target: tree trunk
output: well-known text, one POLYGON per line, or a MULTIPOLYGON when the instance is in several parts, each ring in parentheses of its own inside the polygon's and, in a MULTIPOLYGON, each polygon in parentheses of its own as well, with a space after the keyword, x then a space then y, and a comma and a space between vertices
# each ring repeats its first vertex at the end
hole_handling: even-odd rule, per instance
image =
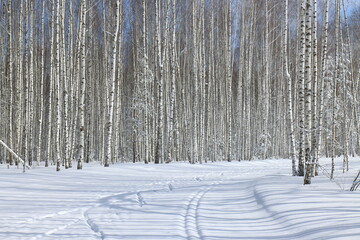
POLYGON ((305 165, 304 154, 305 149, 304 148, 304 122, 305 118, 304 107, 304 103, 305 99, 304 94, 305 67, 305 10, 306 0, 303 0, 301 7, 300 22, 300 30, 301 34, 300 39, 300 68, 298 72, 299 76, 298 78, 299 104, 298 110, 299 118, 299 151, 298 174, 300 176, 304 176, 304 169, 305 165))
POLYGON ((54 81, 54 67, 55 63, 54 56, 54 50, 55 28, 55 23, 54 25, 55 17, 55 1, 53 1, 52 14, 51 21, 50 19, 51 25, 51 29, 52 29, 51 33, 50 48, 50 58, 51 56, 50 64, 50 68, 49 72, 50 72, 49 93, 49 100, 48 104, 49 108, 48 113, 48 125, 47 154, 45 161, 45 167, 48 167, 49 163, 49 160, 53 157, 52 152, 52 145, 53 141, 52 134, 53 134, 52 129, 53 125, 52 118, 53 111, 52 113, 53 105, 53 97, 54 91, 53 93, 54 81))
POLYGON ((55 121, 56 125, 55 142, 55 149, 56 167, 56 171, 60 171, 61 164, 60 137, 61 120, 60 91, 61 86, 60 82, 61 80, 60 73, 60 60, 61 62, 60 55, 60 17, 61 7, 60 0, 57 0, 56 13, 56 22, 54 32, 55 30, 55 86, 55 92, 56 90, 55 96, 56 114, 55 121))
POLYGON ((333 98, 332 105, 332 124, 331 128, 332 133, 331 146, 332 147, 331 152, 331 157, 332 161, 331 166, 331 173, 330 177, 332 180, 334 176, 335 164, 336 146, 335 148, 336 140, 336 113, 337 108, 336 104, 337 92, 337 82, 339 78, 339 35, 340 13, 340 0, 336 0, 335 3, 335 71, 333 79, 333 93, 332 100, 333 98))
POLYGON ((312 111, 311 107, 312 87, 312 77, 311 73, 312 65, 312 28, 311 21, 313 13, 312 12, 312 5, 311 0, 307 0, 306 5, 306 31, 305 46, 306 44, 305 53, 305 118, 304 125, 305 129, 304 143, 305 157, 305 161, 306 171, 304 179, 304 184, 311 184, 312 167, 311 150, 311 119, 312 111))
POLYGON ((323 126, 324 104, 324 83, 326 75, 327 56, 328 54, 327 50, 328 44, 328 36, 329 14, 329 0, 326 0, 325 13, 324 28, 323 33, 322 54, 321 71, 322 71, 321 75, 319 91, 320 96, 319 97, 319 115, 318 122, 317 141, 316 155, 315 159, 317 169, 319 164, 318 162, 321 151, 320 151, 322 143, 323 126))
POLYGON ((104 166, 109 168, 109 164, 112 158, 111 153, 111 145, 113 125, 114 102, 114 98, 116 79, 117 63, 118 55, 117 57, 118 52, 118 48, 119 44, 118 45, 120 30, 120 15, 121 9, 120 4, 120 0, 117 0, 116 5, 116 30, 115 32, 112 53, 112 60, 111 75, 111 79, 109 82, 109 89, 110 87, 109 93, 108 106, 107 115, 107 119, 106 130, 107 128, 106 140, 105 161, 104 166))
POLYGON ((81 31, 80 38, 80 79, 80 87, 79 117, 79 121, 80 125, 79 130, 79 153, 77 169, 82 169, 82 166, 84 158, 85 135, 85 98, 86 82, 85 84, 86 78, 86 50, 85 46, 86 38, 86 10, 87 12, 86 4, 86 0, 81 0, 81 10, 80 27, 81 31))
POLYGON ((37 160, 39 164, 41 162, 43 141, 42 142, 43 134, 43 128, 44 108, 44 84, 46 72, 45 69, 45 63, 46 65, 45 58, 45 6, 45 1, 43 1, 42 8, 42 16, 41 20, 42 34, 42 45, 40 58, 41 58, 41 69, 40 90, 40 105, 39 114, 40 114, 38 123, 39 123, 38 145, 37 156, 37 160))
POLYGON ((228 18, 226 19, 227 21, 227 33, 228 33, 227 37, 228 43, 227 41, 227 46, 226 69, 226 83, 227 87, 226 98, 227 103, 226 104, 226 112, 227 118, 226 116, 227 121, 226 142, 227 145, 226 150, 226 159, 230 162, 232 158, 232 40, 232 30, 231 32, 232 26, 232 15, 231 11, 232 7, 232 2, 231 0, 228 4, 227 8, 227 14, 228 18))
POLYGON ((284 70, 285 79, 287 80, 288 88, 288 117, 289 127, 290 151, 292 163, 292 175, 295 176, 297 175, 296 162, 297 161, 296 156, 295 143, 294 122, 292 104, 292 80, 289 72, 288 63, 288 50, 287 52, 288 44, 288 36, 287 38, 288 32, 288 0, 284 0, 284 7, 285 5, 284 17, 285 21, 284 26, 283 41, 284 47, 283 45, 284 61, 284 70))
MULTIPOLYGON (((12 20, 13 22, 12 13, 12 1, 8 1, 8 34, 9 54, 9 58, 8 62, 9 66, 8 69, 9 73, 8 76, 10 91, 10 96, 9 117, 9 144, 10 148, 13 148, 13 122, 14 124, 13 117, 13 113, 14 97, 13 88, 14 90, 13 68, 14 64, 13 63, 13 53, 12 26, 12 20)), ((9 157, 9 164, 13 166, 13 159, 11 155, 9 157)))

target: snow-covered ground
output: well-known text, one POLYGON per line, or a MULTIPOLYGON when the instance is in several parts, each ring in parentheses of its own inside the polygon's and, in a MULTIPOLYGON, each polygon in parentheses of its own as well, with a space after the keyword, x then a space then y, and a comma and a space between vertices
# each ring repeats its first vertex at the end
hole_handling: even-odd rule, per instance
MULTIPOLYGON (((57 239, 61 240, 72 239, 86 240, 99 239, 175 240, 180 239, 288 239, 360 239, 360 192, 349 192, 348 190, 360 164, 358 159, 351 159, 350 166, 352 170, 344 175, 337 169, 335 182, 329 182, 326 171, 314 179, 311 186, 302 186, 303 178, 290 176, 290 160, 268 160, 264 161, 221 162, 198 165, 191 165, 187 163, 178 163, 162 165, 126 164, 117 164, 108 168, 93 164, 85 165, 83 170, 70 169, 56 172, 54 168, 36 167, 23 174, 21 169, 7 169, 5 165, 0 166, 0 239, 12 240, 29 239, 57 239)), ((323 166, 328 167, 329 160, 324 160, 323 166)))

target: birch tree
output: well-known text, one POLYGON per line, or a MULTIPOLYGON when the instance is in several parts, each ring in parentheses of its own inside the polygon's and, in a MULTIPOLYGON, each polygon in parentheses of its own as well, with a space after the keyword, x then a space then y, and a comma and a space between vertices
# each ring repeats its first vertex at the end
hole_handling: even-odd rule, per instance
POLYGON ((41 67, 40 88, 40 97, 39 102, 40 100, 39 119, 38 121, 39 125, 38 144, 37 153, 37 157, 36 157, 39 164, 41 162, 42 154, 42 146, 43 141, 42 140, 43 136, 44 118, 44 89, 45 73, 46 75, 45 68, 45 63, 46 65, 45 58, 45 7, 46 9, 45 1, 43 1, 42 6, 41 28, 42 32, 42 37, 41 41, 42 47, 40 56, 41 60, 40 69, 41 67))
MULTIPOLYGON (((175 132, 174 128, 176 120, 175 110, 176 98, 176 58, 175 54, 176 48, 176 6, 176 0, 172 0, 172 33, 170 46, 171 52, 170 58, 171 64, 171 81, 170 104, 170 111, 169 115, 170 115, 168 131, 168 152, 167 154, 168 158, 167 162, 171 162, 175 156, 176 159, 176 149, 177 145, 174 142, 174 132, 175 132)), ((145 27, 143 31, 144 33, 145 31, 145 27)))
MULTIPOLYGON (((60 139, 61 117, 60 94, 61 90, 59 89, 61 88, 60 81, 60 50, 60 19, 61 5, 60 0, 57 0, 56 13, 55 28, 57 29, 53 29, 55 32, 55 87, 55 91, 56 89, 55 97, 56 115, 55 120, 56 124, 55 135, 55 149, 56 167, 56 171, 60 171, 61 163, 60 139)), ((53 7, 55 8, 55 3, 53 7)))
POLYGON ((156 56, 158 69, 157 74, 158 98, 157 127, 156 145, 155 152, 155 163, 163 163, 164 157, 164 108, 163 101, 164 95, 163 72, 162 48, 161 39, 160 18, 161 20, 161 1, 155 0, 155 14, 156 28, 155 32, 156 36, 156 52, 157 50, 156 56))
MULTIPOLYGON (((9 144, 10 148, 13 148, 13 113, 14 97, 14 93, 13 91, 14 87, 13 76, 14 72, 13 67, 13 63, 14 59, 13 54, 13 42, 12 33, 13 35, 12 27, 12 23, 13 19, 12 14, 12 4, 10 0, 8 3, 8 31, 9 57, 8 61, 9 63, 8 72, 9 72, 8 76, 10 91, 10 96, 9 117, 9 144)), ((12 155, 11 157, 10 155, 9 164, 13 165, 12 155)))
POLYGON ((24 22, 24 43, 24 96, 23 115, 24 115, 22 127, 23 131, 22 135, 23 147, 23 153, 25 157, 23 167, 23 172, 25 172, 25 165, 28 163, 31 167, 31 162, 30 157, 31 157, 29 149, 30 124, 31 124, 29 120, 30 119, 29 110, 29 90, 30 86, 29 75, 29 58, 28 39, 29 41, 28 34, 28 16, 29 11, 28 4, 28 0, 24 0, 24 13, 25 17, 24 22))
POLYGON ((20 7, 18 31, 18 39, 17 62, 18 66, 17 70, 16 91, 16 121, 15 128, 17 140, 17 144, 16 149, 18 153, 20 153, 22 144, 21 142, 22 140, 21 132, 22 126, 22 101, 23 97, 21 93, 22 93, 23 77, 23 53, 22 55, 23 46, 22 41, 23 43, 23 31, 24 11, 24 7, 23 0, 20 0, 20 7))
POLYGON ((322 143, 323 124, 324 106, 324 87, 326 74, 326 70, 328 53, 328 39, 329 17, 329 0, 326 0, 325 9, 325 16, 323 34, 322 52, 321 69, 321 75, 319 93, 319 114, 318 121, 317 142, 318 146, 316 149, 316 157, 315 155, 316 166, 318 166, 318 161, 320 150, 322 143))
POLYGON ((305 119, 304 123, 305 131, 304 141, 305 159, 306 171, 304 180, 304 184, 310 184, 311 182, 312 169, 311 148, 311 115, 312 111, 311 107, 312 87, 312 76, 311 72, 312 66, 312 33, 313 35, 312 28, 312 0, 307 0, 306 5, 306 27, 305 50, 305 108, 305 119))
POLYGON ((299 76, 298 77, 298 88, 299 94, 298 92, 299 104, 298 110, 299 128, 299 150, 298 173, 299 176, 304 176, 304 167, 305 162, 304 157, 305 152, 304 145, 304 119, 305 121, 304 104, 305 99, 304 91, 305 69, 305 30, 306 32, 305 23, 305 10, 306 0, 303 0, 301 5, 300 14, 300 27, 301 31, 300 42, 300 66, 298 72, 299 76))
POLYGON ((339 36, 340 14, 340 0, 336 0, 335 3, 335 61, 335 71, 333 79, 333 90, 332 111, 332 117, 331 130, 332 134, 331 145, 331 173, 330 177, 332 180, 334 176, 335 164, 335 158, 336 152, 335 148, 336 138, 336 112, 337 88, 337 83, 339 75, 339 36))
POLYGON ((226 155, 227 161, 231 162, 232 154, 232 40, 231 42, 232 36, 232 30, 231 32, 232 26, 231 7, 232 1, 229 1, 229 3, 227 7, 227 24, 228 22, 227 31, 228 34, 227 39, 228 39, 227 46, 227 51, 226 66, 227 64, 226 72, 227 76, 226 77, 227 93, 226 91, 227 99, 226 109, 227 129, 227 138, 226 140, 227 144, 226 155))
POLYGON ((49 163, 49 161, 52 157, 52 142, 53 144, 52 138, 53 134, 52 129, 53 124, 52 120, 53 110, 53 99, 54 91, 53 93, 54 85, 54 64, 55 66, 54 53, 55 27, 55 1, 53 1, 52 6, 52 13, 50 22, 52 31, 51 30, 50 51, 50 66, 49 73, 50 77, 49 88, 48 112, 48 122, 47 143, 47 152, 45 160, 45 167, 48 167, 49 163))
POLYGON ((292 91, 292 80, 289 72, 288 61, 288 6, 288 0, 284 0, 284 21, 283 40, 284 46, 283 44, 284 64, 284 74, 287 81, 288 89, 288 113, 289 131, 290 147, 290 151, 292 163, 292 175, 295 176, 297 175, 296 160, 297 162, 296 155, 295 140, 294 125, 293 110, 292 106, 293 106, 292 100, 293 96, 292 91))
POLYGON ((85 131, 85 93, 86 87, 85 83, 86 79, 86 44, 85 46, 86 38, 86 13, 87 9, 86 0, 81 0, 80 26, 80 36, 79 41, 80 51, 79 55, 80 57, 79 62, 80 60, 80 77, 79 81, 80 85, 79 88, 80 92, 79 97, 79 124, 80 122, 79 131, 79 153, 78 160, 77 169, 82 169, 84 158, 85 134, 84 129, 85 131))
POLYGON ((111 159, 111 145, 113 125, 114 103, 115 84, 116 79, 117 63, 118 55, 117 57, 118 52, 118 48, 119 44, 118 45, 120 30, 120 23, 121 25, 120 16, 121 9, 120 4, 121 4, 120 0, 117 0, 115 9, 116 15, 115 20, 116 18, 116 27, 112 49, 112 60, 111 75, 111 79, 109 82, 109 95, 107 115, 107 132, 105 156, 105 161, 104 166, 109 168, 109 164, 111 159))
POLYGON ((61 40, 60 44, 61 44, 59 57, 61 58, 61 77, 63 84, 63 132, 63 147, 64 151, 63 152, 64 164, 66 169, 71 167, 70 161, 70 157, 69 150, 70 152, 69 129, 69 99, 68 84, 69 80, 67 72, 67 64, 66 41, 66 5, 66 1, 62 0, 60 7, 61 7, 60 11, 60 24, 59 24, 61 32, 61 40))
POLYGON ((197 19, 196 15, 197 11, 197 5, 196 1, 193 1, 192 6, 192 26, 193 32, 192 30, 193 48, 193 60, 192 79, 194 87, 194 93, 193 114, 193 155, 191 160, 191 164, 192 163, 198 162, 198 108, 198 74, 198 58, 197 51, 196 51, 198 48, 197 43, 198 45, 197 38, 197 19))

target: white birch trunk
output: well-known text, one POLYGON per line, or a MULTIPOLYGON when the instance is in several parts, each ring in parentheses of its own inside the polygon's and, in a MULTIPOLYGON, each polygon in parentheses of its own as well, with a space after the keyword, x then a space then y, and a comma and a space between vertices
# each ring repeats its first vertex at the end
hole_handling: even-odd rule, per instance
POLYGON ((60 19, 61 41, 61 46, 60 50, 61 56, 61 71, 63 86, 63 117, 64 115, 63 122, 63 136, 64 154, 63 152, 64 164, 66 169, 70 167, 69 158, 70 145, 69 144, 69 125, 68 127, 69 119, 69 104, 68 83, 69 79, 67 73, 67 64, 66 45, 65 47, 66 39, 66 30, 65 28, 66 24, 66 20, 65 16, 66 12, 66 1, 62 0, 61 3, 60 19))
POLYGON ((69 32, 68 36, 69 40, 69 52, 67 61, 68 79, 69 83, 68 88, 69 117, 70 115, 68 130, 69 133, 68 138, 69 143, 68 166, 70 168, 72 168, 72 161, 74 154, 74 141, 76 133, 76 124, 77 116, 75 108, 77 101, 74 99, 78 91, 76 86, 78 86, 76 79, 75 71, 77 64, 76 59, 74 56, 75 50, 73 37, 74 31, 73 32, 74 26, 73 28, 74 23, 73 18, 73 0, 69 4, 69 32))
POLYGON ((176 146, 173 141, 174 141, 174 130, 175 114, 176 82, 176 68, 175 51, 176 45, 175 47, 176 39, 176 0, 172 0, 172 8, 173 18, 171 43, 170 44, 171 52, 170 56, 171 66, 171 82, 170 103, 170 111, 169 115, 170 115, 168 131, 168 152, 167 154, 168 158, 167 162, 171 162, 175 156, 173 155, 174 149, 176 146))
POLYGON ((197 55, 198 57, 197 50, 198 49, 197 42, 197 23, 196 18, 197 6, 196 1, 193 1, 192 6, 192 26, 193 32, 192 30, 193 36, 192 34, 193 42, 193 63, 192 76, 192 80, 194 84, 194 88, 193 119, 193 156, 190 163, 194 163, 198 162, 198 81, 197 77, 198 71, 198 60, 197 55))
POLYGON ((245 19, 246 4, 242 1, 241 12, 241 18, 240 45, 239 64, 238 75, 239 75, 238 79, 237 94, 237 115, 236 113, 237 119, 236 118, 237 126, 236 125, 237 130, 236 135, 237 133, 237 160, 239 160, 243 159, 244 148, 243 150, 242 148, 243 144, 242 146, 243 141, 241 138, 242 134, 243 116, 243 74, 245 66, 245 36, 246 36, 245 32, 246 28, 245 19))
POLYGON ((17 53, 18 61, 17 75, 16 86, 16 95, 17 99, 16 108, 16 120, 15 129, 17 141, 15 150, 16 149, 20 154, 21 152, 21 147, 22 135, 21 131, 22 127, 21 123, 22 117, 22 96, 23 80, 23 57, 22 53, 23 45, 22 43, 23 39, 23 6, 23 0, 20 0, 19 28, 18 41, 18 49, 17 53))
POLYGON ((80 27, 81 31, 80 38, 80 79, 80 84, 79 89, 80 87, 79 106, 79 121, 80 125, 79 130, 79 155, 78 160, 77 169, 82 169, 82 166, 84 158, 85 135, 85 98, 86 82, 85 84, 86 78, 86 51, 85 47, 86 37, 86 10, 87 12, 86 4, 86 0, 81 0, 81 13, 80 27))
POLYGON ((231 39, 232 33, 232 15, 231 11, 232 7, 232 1, 230 1, 228 6, 227 13, 228 16, 227 21, 228 40, 227 45, 226 70, 226 75, 227 73, 226 80, 227 89, 226 94, 226 117, 227 121, 226 142, 227 145, 226 150, 226 160, 230 162, 232 157, 232 50, 231 52, 232 47, 232 43, 231 39))
POLYGON ((293 113, 292 102, 292 80, 289 72, 288 63, 288 0, 284 0, 284 8, 285 6, 284 17, 285 21, 284 26, 283 41, 284 63, 285 77, 287 81, 288 87, 288 118, 289 126, 290 134, 289 132, 290 146, 290 151, 292 163, 292 175, 295 176, 297 175, 296 162, 297 161, 296 156, 295 142, 294 123, 293 113))
POLYGON ((55 140, 55 151, 56 167, 56 171, 60 171, 61 164, 60 141, 61 116, 60 97, 60 87, 61 89, 60 80, 60 60, 61 62, 60 55, 60 17, 61 5, 60 1, 62 0, 57 0, 56 15, 56 22, 54 32, 55 30, 55 86, 55 92, 56 90, 55 97, 56 115, 55 120, 56 125, 55 140))
POLYGON ((205 48, 205 4, 204 0, 200 0, 200 32, 199 61, 200 69, 199 73, 200 87, 200 92, 201 90, 200 96, 201 102, 199 115, 200 119, 200 139, 199 152, 200 156, 199 158, 200 164, 204 159, 206 162, 204 149, 205 145, 205 121, 206 107, 205 103, 206 99, 206 81, 205 77, 206 71, 205 48))
POLYGON ((335 71, 333 79, 333 93, 332 100, 333 98, 332 105, 332 124, 331 128, 332 133, 331 146, 331 157, 332 161, 331 166, 331 172, 330 177, 332 180, 334 176, 335 164, 335 157, 336 151, 335 153, 336 147, 335 148, 336 140, 336 110, 337 86, 337 82, 339 78, 339 36, 340 14, 340 0, 336 0, 335 3, 335 71))
MULTIPOLYGON (((24 153, 25 159, 24 157, 25 164, 23 164, 24 169, 23 167, 25 173, 25 166, 27 161, 28 163, 29 159, 29 132, 30 127, 29 116, 29 85, 28 66, 29 68, 28 61, 28 38, 27 34, 28 24, 27 19, 25 19, 24 24, 25 33, 24 36, 24 49, 25 47, 24 54, 24 86, 24 108, 23 112, 24 116, 23 121, 23 145, 24 153)), ((25 0, 24 5, 24 16, 28 16, 28 2, 29 1, 25 0)))
POLYGON ((311 124, 312 126, 311 119, 312 111, 311 107, 312 89, 312 76, 311 72, 312 66, 312 24, 311 25, 312 19, 312 5, 311 0, 307 0, 306 5, 306 31, 305 46, 306 44, 305 51, 305 119, 304 123, 305 129, 304 143, 305 157, 305 161, 306 171, 304 179, 304 184, 311 184, 312 167, 311 150, 311 124))
POLYGON ((213 88, 214 82, 214 10, 213 12, 214 6, 214 1, 212 0, 210 2, 210 16, 209 43, 208 66, 208 75, 207 92, 206 105, 207 125, 206 134, 207 148, 204 150, 208 151, 207 157, 205 161, 209 160, 214 161, 215 155, 209 151, 211 146, 214 146, 213 135, 214 135, 212 122, 213 116, 213 108, 214 108, 213 104, 214 86, 213 88))
MULTIPOLYGON (((346 81, 344 81, 344 96, 345 98, 344 111, 346 111, 344 114, 344 123, 343 121, 344 127, 345 140, 343 146, 344 150, 343 171, 348 171, 349 169, 349 160, 348 156, 349 152, 349 135, 351 131, 351 126, 354 121, 356 117, 352 115, 353 111, 351 111, 347 113, 347 104, 349 101, 347 88, 346 90, 346 81), (347 114, 349 117, 346 117, 347 114)), ((345 5, 344 0, 342 0, 342 4, 344 20, 345 21, 346 33, 347 45, 346 52, 349 62, 350 69, 349 72, 349 79, 351 83, 352 93, 352 97, 354 98, 356 94, 355 90, 356 88, 354 78, 355 75, 354 70, 354 62, 352 61, 353 57, 352 48, 351 49, 352 44, 350 34, 350 30, 348 22, 347 11, 345 7, 345 5)), ((355 101, 350 101, 354 108, 356 106, 355 101)))
POLYGON ((312 140, 312 153, 311 157, 312 157, 311 161, 313 165, 311 165, 311 175, 312 177, 316 175, 315 170, 316 172, 316 165, 318 161, 317 150, 319 146, 317 141, 318 121, 317 111, 318 105, 318 59, 317 50, 318 52, 317 43, 318 45, 317 36, 317 0, 313 0, 313 24, 312 22, 313 29, 312 33, 313 41, 313 46, 312 44, 313 52, 313 62, 312 64, 313 68, 312 99, 312 132, 311 136, 312 140))
POLYGON ((117 0, 116 7, 115 12, 116 10, 116 30, 115 32, 112 53, 112 60, 111 75, 111 79, 109 82, 109 88, 110 86, 109 95, 107 115, 107 122, 106 127, 107 131, 106 137, 106 141, 105 160, 104 165, 105 167, 109 167, 110 162, 112 158, 111 157, 111 145, 113 125, 114 102, 114 98, 116 79, 117 63, 118 45, 120 29, 120 10, 121 12, 120 4, 120 0, 117 0))
POLYGON ((247 64, 248 70, 246 78, 245 88, 246 90, 245 97, 246 95, 245 117, 245 128, 244 130, 245 134, 245 138, 244 142, 246 142, 245 148, 245 152, 244 154, 245 160, 251 160, 252 156, 252 152, 251 131, 251 106, 250 108, 251 102, 251 85, 253 65, 254 49, 254 43, 256 23, 255 24, 256 18, 256 4, 257 3, 253 2, 252 11, 251 17, 252 16, 251 24, 249 28, 250 29, 249 36, 249 41, 248 60, 247 64))
POLYGON ((40 89, 40 98, 39 121, 38 119, 39 127, 38 139, 37 160, 39 164, 41 162, 42 152, 42 145, 43 131, 42 133, 43 128, 44 108, 44 87, 45 73, 46 75, 45 68, 45 19, 45 10, 46 4, 45 6, 45 1, 43 1, 42 8, 41 28, 42 30, 42 39, 41 60, 41 65, 40 63, 41 68, 40 89))
POLYGON ((149 89, 148 84, 149 80, 148 71, 149 65, 148 67, 147 46, 147 33, 146 12, 146 1, 142 0, 142 9, 143 7, 142 16, 142 55, 143 67, 142 72, 144 80, 144 84, 145 104, 144 122, 145 142, 144 148, 145 156, 144 162, 145 164, 149 163, 150 152, 151 149, 149 141, 150 135, 149 128, 150 130, 149 121, 149 89))
POLYGON ((305 161, 304 158, 305 151, 304 146, 304 122, 305 118, 304 107, 304 103, 305 99, 304 94, 305 69, 305 10, 306 0, 303 0, 301 7, 300 20, 300 35, 301 33, 300 40, 300 68, 298 72, 299 76, 298 77, 298 87, 299 95, 298 93, 299 101, 298 113, 299 117, 299 152, 298 173, 299 176, 304 176, 305 161))
POLYGON ((318 167, 318 163, 319 155, 322 144, 323 123, 324 107, 324 83, 326 75, 326 71, 325 71, 327 63, 327 57, 328 53, 327 49, 328 45, 328 37, 329 15, 329 0, 326 0, 325 11, 324 29, 323 32, 322 54, 321 71, 322 71, 321 75, 319 91, 319 108, 318 127, 318 131, 316 132, 317 136, 317 145, 315 161, 316 161, 316 168, 318 167))
POLYGON ((53 105, 53 97, 54 91, 53 93, 54 83, 54 67, 55 63, 54 56, 54 50, 55 28, 55 23, 54 25, 55 17, 55 1, 53 1, 52 14, 51 21, 50 19, 51 25, 51 29, 52 29, 51 33, 50 48, 50 56, 51 58, 50 63, 50 67, 49 71, 50 73, 49 94, 49 99, 48 106, 49 104, 48 119, 48 126, 47 153, 45 161, 45 167, 48 167, 49 163, 49 161, 52 157, 52 133, 53 135, 52 129, 53 125, 52 118, 53 111, 52 113, 53 105))
MULTIPOLYGON (((260 141, 260 146, 261 152, 260 156, 262 160, 267 158, 268 143, 268 115, 269 109, 268 111, 269 105, 268 101, 269 97, 269 63, 270 59, 269 58, 269 12, 270 10, 268 6, 268 0, 265 0, 265 17, 266 21, 265 22, 266 26, 265 27, 265 39, 264 43, 265 67, 264 79, 262 85, 263 94, 262 95, 262 105, 263 103, 262 110, 262 131, 260 141)), ((286 56, 283 57, 286 58, 286 56)))
MULTIPOLYGON (((13 111, 14 99, 14 95, 13 88, 14 90, 13 73, 13 53, 12 26, 12 1, 8 1, 8 34, 9 54, 9 73, 8 77, 10 90, 10 96, 9 117, 9 144, 10 148, 13 148, 13 111)), ((13 159, 11 155, 10 154, 9 163, 11 165, 13 165, 13 159)))
POLYGON ((29 162, 30 167, 31 166, 34 159, 34 126, 33 122, 34 118, 34 75, 35 77, 34 70, 34 60, 35 56, 34 45, 34 33, 35 29, 34 14, 35 9, 34 8, 34 4, 31 0, 29 3, 29 11, 30 16, 29 21, 29 27, 28 27, 30 32, 29 37, 29 97, 28 95, 29 101, 29 135, 29 156, 30 156, 28 160, 29 162))
POLYGON ((157 59, 157 63, 159 68, 158 79, 157 78, 158 84, 158 114, 157 119, 158 117, 157 135, 155 155, 155 163, 163 163, 164 157, 164 109, 163 100, 164 96, 163 71, 162 50, 161 43, 161 29, 160 31, 161 5, 160 7, 161 2, 160 0, 156 0, 155 3, 156 4, 155 8, 156 16, 155 14, 156 22, 156 29, 157 59))

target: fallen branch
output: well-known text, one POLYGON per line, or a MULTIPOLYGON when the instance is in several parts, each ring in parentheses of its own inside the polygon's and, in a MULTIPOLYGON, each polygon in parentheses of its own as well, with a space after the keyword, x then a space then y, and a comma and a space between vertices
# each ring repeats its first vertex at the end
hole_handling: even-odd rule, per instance
POLYGON ((26 162, 20 158, 22 157, 18 156, 10 147, 8 147, 1 139, 0 142, 5 148, 7 150, 20 162, 24 165, 25 164, 25 165, 28 169, 32 169, 31 168, 30 166, 24 163, 26 162))

